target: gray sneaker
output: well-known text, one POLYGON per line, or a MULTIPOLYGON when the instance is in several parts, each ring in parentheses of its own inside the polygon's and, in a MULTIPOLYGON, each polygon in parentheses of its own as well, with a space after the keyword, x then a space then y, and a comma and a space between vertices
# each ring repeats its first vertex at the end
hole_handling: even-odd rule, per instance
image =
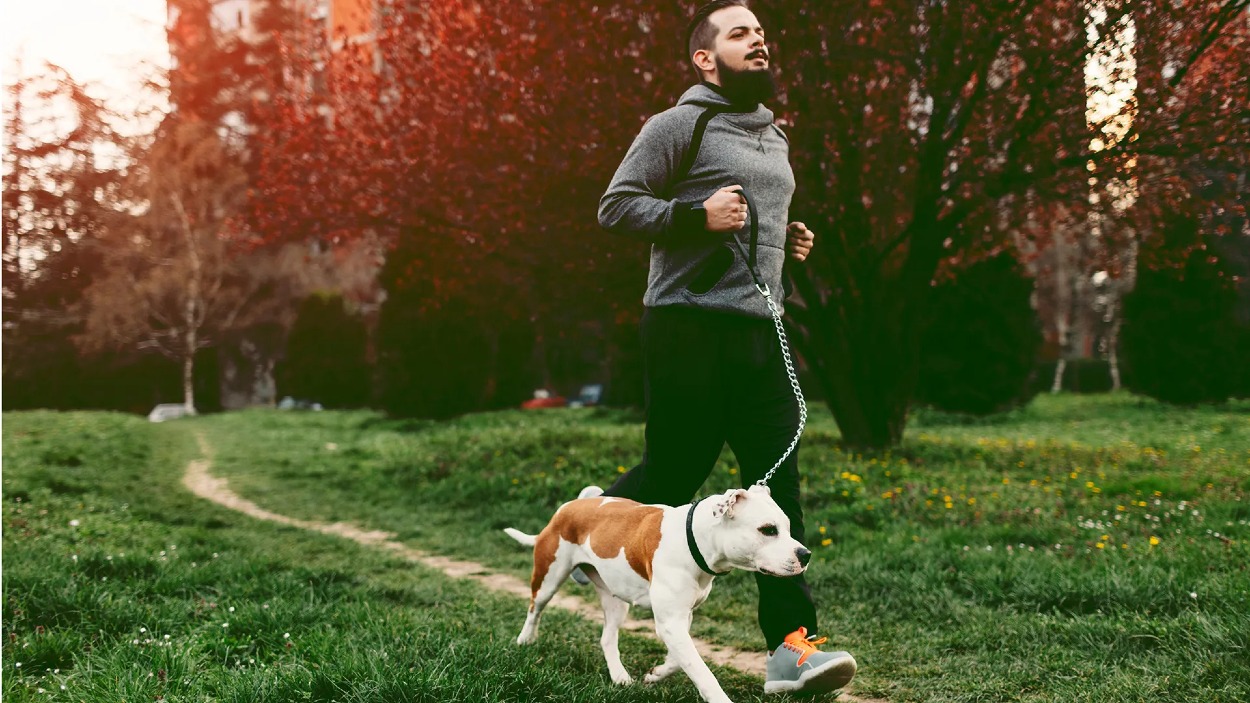
MULTIPOLYGON (((588 485, 578 494, 577 499, 595 497, 603 494, 603 489, 594 485, 588 485)), ((573 581, 581 585, 588 585, 592 583, 580 567, 576 567, 571 573, 571 577, 573 581)))
POLYGON ((831 692, 845 687, 853 678, 857 670, 856 660, 846 651, 822 652, 815 646, 825 642, 826 638, 807 638, 807 628, 801 627, 796 631, 791 633, 777 649, 768 655, 765 694, 792 692, 812 693, 831 692))

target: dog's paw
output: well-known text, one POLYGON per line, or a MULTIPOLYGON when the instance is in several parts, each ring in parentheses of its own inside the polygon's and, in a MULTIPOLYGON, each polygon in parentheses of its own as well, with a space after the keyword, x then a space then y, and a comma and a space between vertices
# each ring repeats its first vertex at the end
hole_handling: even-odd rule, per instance
POLYGON ((611 677, 614 684, 626 686, 633 684, 634 680, 627 672, 622 672, 619 674, 612 674, 611 677))
POLYGON ((650 671, 644 676, 643 680, 644 684, 654 684, 659 682, 666 678, 667 674, 659 671, 658 668, 650 671))
POLYGON ((536 633, 530 632, 522 632, 516 640, 516 644, 522 646, 528 645, 534 642, 536 638, 536 633))

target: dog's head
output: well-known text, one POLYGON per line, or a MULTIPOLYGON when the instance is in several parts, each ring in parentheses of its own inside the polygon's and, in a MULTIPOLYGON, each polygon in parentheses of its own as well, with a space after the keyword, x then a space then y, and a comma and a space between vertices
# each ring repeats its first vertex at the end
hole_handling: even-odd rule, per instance
POLYGON ((735 489, 713 499, 713 517, 716 521, 717 543, 726 559, 736 568, 778 576, 792 576, 802 573, 810 560, 811 552, 803 545, 791 537, 789 519, 772 498, 767 487, 754 485, 747 489, 735 489))

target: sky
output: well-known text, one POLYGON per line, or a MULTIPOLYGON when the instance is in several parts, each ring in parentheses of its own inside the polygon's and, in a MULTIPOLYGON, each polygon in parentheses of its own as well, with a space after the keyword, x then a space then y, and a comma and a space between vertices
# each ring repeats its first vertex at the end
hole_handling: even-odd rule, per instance
POLYGON ((23 72, 30 73, 40 69, 46 60, 64 67, 77 81, 89 84, 90 93, 120 112, 131 113, 141 104, 152 104, 152 96, 141 93, 144 80, 170 63, 164 30, 167 0, 0 0, 0 75, 6 84, 14 80, 15 58, 21 58, 23 72))

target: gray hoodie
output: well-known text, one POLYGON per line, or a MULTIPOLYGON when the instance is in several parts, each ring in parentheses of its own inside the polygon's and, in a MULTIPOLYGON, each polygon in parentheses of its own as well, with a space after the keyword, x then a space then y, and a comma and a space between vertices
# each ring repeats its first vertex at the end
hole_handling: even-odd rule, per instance
POLYGON ((712 309, 763 318, 771 316, 764 299, 755 286, 748 265, 751 223, 735 234, 707 233, 701 203, 722 187, 735 184, 746 188, 754 206, 758 229, 755 273, 769 286, 778 305, 782 303, 782 267, 785 257, 785 230, 795 183, 788 159, 788 142, 783 132, 773 124, 773 112, 758 104, 751 112, 738 112, 725 97, 702 83, 687 90, 676 106, 649 118, 628 151, 601 200, 598 215, 600 224, 611 232, 626 235, 652 243, 650 270, 644 305, 651 307, 674 305, 712 309), (696 156, 684 178, 679 172, 689 150, 698 118, 710 108, 728 111, 710 118, 696 156))

